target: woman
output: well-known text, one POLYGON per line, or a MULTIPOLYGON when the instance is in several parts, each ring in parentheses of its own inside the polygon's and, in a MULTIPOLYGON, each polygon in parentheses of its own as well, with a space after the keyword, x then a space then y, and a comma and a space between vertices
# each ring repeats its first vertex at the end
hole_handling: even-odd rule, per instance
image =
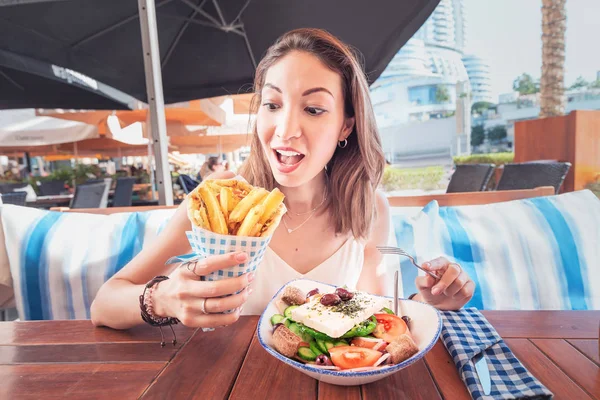
POLYGON ((197 176, 197 181, 200 182, 204 179, 211 174, 216 172, 220 172, 224 170, 224 168, 219 158, 215 156, 211 156, 202 166, 197 176))
MULTIPOLYGON (((277 186, 285 194, 288 211, 274 235, 262 263, 255 273, 216 282, 199 281, 198 276, 243 262, 248 256, 242 253, 209 257, 191 268, 165 267, 164 263, 169 257, 191 251, 184 232, 190 228, 185 203, 180 207, 153 247, 145 249, 101 288, 92 306, 92 320, 97 325, 125 328, 142 323, 138 299, 146 283, 157 275, 169 275, 169 279, 154 285, 148 296, 149 313, 155 318, 166 317, 178 318, 185 326, 212 327, 228 325, 237 320, 244 305, 244 313, 259 314, 278 288, 290 280, 301 276, 380 294, 383 277, 377 273, 382 258, 375 246, 386 244, 389 230, 388 204, 384 196, 376 192, 385 164, 364 74, 356 58, 342 42, 325 31, 313 29, 300 29, 283 35, 269 50, 257 68, 255 80, 255 100, 256 120, 250 157, 238 172, 251 183, 269 189, 277 186), (234 308, 234 313, 216 314, 234 308), (219 297, 240 291, 235 296, 219 297)), ((472 297, 474 284, 456 263, 440 258, 423 265, 443 276, 438 283, 430 277, 417 277, 418 293, 414 298, 431 304, 441 309, 459 309, 472 297)), ((232 177, 231 173, 223 172, 212 177, 232 177)))

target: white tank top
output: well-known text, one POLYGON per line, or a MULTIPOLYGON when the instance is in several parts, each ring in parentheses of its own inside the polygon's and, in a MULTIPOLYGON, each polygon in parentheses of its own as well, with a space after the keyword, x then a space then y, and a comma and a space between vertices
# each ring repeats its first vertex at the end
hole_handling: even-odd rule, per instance
POLYGON ((247 315, 261 315, 269 302, 281 287, 291 280, 302 278, 310 279, 338 286, 345 286, 355 289, 362 271, 364 260, 364 244, 353 238, 349 238, 334 254, 306 274, 301 274, 294 269, 281 258, 269 246, 265 253, 262 261, 255 273, 255 278, 251 285, 253 292, 244 306, 242 314, 247 315))

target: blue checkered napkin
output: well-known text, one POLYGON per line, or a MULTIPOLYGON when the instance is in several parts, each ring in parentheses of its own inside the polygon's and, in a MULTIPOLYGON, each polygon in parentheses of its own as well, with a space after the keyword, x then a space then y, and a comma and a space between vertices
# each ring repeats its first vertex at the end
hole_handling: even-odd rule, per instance
POLYGON ((473 399, 523 399, 527 398, 548 399, 552 397, 552 393, 527 371, 491 325, 476 308, 468 308, 456 312, 450 311, 442 312, 443 320, 442 339, 454 362, 473 399), (490 371, 491 387, 491 395, 485 395, 479 381, 472 359, 483 351, 490 371))

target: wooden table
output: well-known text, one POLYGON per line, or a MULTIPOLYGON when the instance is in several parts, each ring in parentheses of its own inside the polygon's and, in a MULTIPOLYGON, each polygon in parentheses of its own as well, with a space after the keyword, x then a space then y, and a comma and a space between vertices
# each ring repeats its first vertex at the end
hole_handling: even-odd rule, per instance
POLYGON ((55 206, 68 206, 73 198, 73 194, 66 194, 62 195, 58 195, 38 196, 36 200, 32 202, 27 202, 26 205, 31 207, 42 208, 49 208, 55 206))
MULTIPOLYGON (((154 399, 303 399, 468 399, 469 395, 442 343, 438 342, 425 359, 383 380, 360 387, 340 387, 320 383, 278 361, 263 350, 254 334, 258 317, 244 317, 233 326, 206 333, 176 325, 179 343, 175 348, 170 344, 163 348, 158 344, 160 336, 157 328, 143 326, 127 331, 117 331, 105 328, 95 328, 87 321, 0 322, 0 399, 131 399, 135 398, 154 399)), ((554 393, 556 399, 600 399, 600 364, 598 343, 600 311, 486 311, 485 315, 523 364, 554 393)), ((167 339, 172 333, 166 329, 167 339)))

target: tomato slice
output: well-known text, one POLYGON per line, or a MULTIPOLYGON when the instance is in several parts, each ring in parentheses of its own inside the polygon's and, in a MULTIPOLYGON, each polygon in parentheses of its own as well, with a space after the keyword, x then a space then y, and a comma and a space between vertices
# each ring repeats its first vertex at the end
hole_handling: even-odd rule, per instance
POLYGON ((355 346, 372 349, 377 345, 381 344, 382 342, 383 344, 382 339, 378 339, 361 337, 356 337, 352 339, 351 344, 355 346))
POLYGON ((383 313, 381 314, 375 314, 377 321, 377 325, 375 329, 372 334, 376 337, 384 340, 390 344, 394 339, 408 331, 408 328, 405 322, 399 316, 383 313))
POLYGON ((378 359, 382 356, 382 353, 378 351, 366 348, 355 346, 340 346, 338 347, 334 347, 329 349, 331 360, 334 365, 342 369, 347 369, 365 367, 373 366, 378 359))

